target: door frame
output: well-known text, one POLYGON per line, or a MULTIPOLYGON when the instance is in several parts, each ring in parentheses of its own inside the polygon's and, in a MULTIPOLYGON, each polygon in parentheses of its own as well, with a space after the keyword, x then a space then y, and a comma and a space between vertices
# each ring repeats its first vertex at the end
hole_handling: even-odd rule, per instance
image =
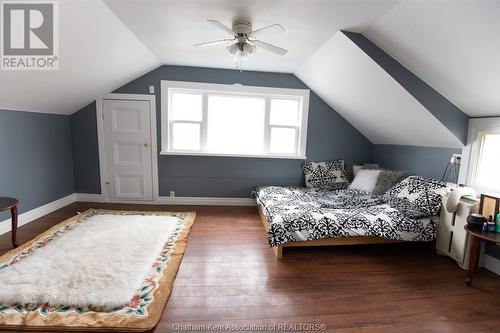
POLYGON ((132 94, 110 93, 96 100, 96 108, 97 128, 98 140, 99 162, 100 173, 101 199, 102 202, 110 202, 106 185, 107 173, 105 150, 104 122, 103 103, 106 100, 121 100, 144 101, 148 101, 150 108, 151 150, 151 163, 152 185, 153 197, 152 201, 143 201, 146 203, 158 200, 159 194, 158 165, 157 135, 156 112, 156 102, 155 95, 143 94, 132 94))

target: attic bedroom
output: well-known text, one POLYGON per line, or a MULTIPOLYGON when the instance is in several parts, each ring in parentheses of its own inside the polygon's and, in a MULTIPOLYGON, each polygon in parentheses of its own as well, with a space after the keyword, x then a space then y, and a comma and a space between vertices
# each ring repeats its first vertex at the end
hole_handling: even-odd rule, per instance
POLYGON ((295 0, 291 1, 223 0, 57 0, 17 1, 0 1, 0 331, 87 332, 195 332, 203 331, 266 332, 499 332, 500 248, 500 0, 295 0))

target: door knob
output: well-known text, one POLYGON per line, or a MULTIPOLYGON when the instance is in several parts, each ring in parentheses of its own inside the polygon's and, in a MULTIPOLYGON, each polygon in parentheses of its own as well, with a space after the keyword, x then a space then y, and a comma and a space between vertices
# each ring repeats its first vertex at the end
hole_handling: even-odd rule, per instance
POLYGON ((144 143, 144 147, 147 148, 149 147, 149 143, 144 143))

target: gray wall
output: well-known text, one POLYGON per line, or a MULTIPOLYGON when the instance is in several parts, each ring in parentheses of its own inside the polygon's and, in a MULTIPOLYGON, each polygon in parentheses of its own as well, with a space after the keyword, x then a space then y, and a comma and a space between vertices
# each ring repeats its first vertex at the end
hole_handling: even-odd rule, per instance
POLYGON ((94 102, 75 113, 71 115, 71 132, 73 155, 75 188, 77 193, 100 193, 100 182, 99 161, 97 131, 96 108, 96 103, 94 102))
MULTIPOLYGON (((176 196, 245 197, 249 197, 252 188, 259 185, 298 185, 304 183, 300 166, 301 160, 292 160, 260 158, 208 157, 181 156, 159 156, 159 181, 160 195, 168 195, 170 190, 176 191, 176 196)), ((307 155, 309 160, 322 160, 342 158, 360 162, 370 161, 372 145, 366 138, 311 91, 308 128, 307 155)), ((170 80, 231 84, 236 83, 247 85, 289 88, 308 88, 292 74, 245 71, 241 72, 234 70, 171 66, 162 66, 116 90, 117 93, 148 94, 150 85, 155 85, 158 123, 158 150, 161 142, 160 119, 161 110, 160 95, 160 80, 170 80)), ((98 181, 99 173, 96 167, 98 159, 96 136, 92 129, 84 135, 73 135, 75 161, 85 160, 93 166, 89 168, 75 168, 76 190, 88 193, 101 193, 98 181), (86 180, 91 180, 92 184, 85 184, 86 180)), ((85 128, 95 121, 92 107, 86 107, 72 116, 72 128, 85 128)))
POLYGON ((373 145, 373 162, 389 169, 408 171, 417 175, 441 179, 446 167, 454 153, 461 154, 461 149, 426 147, 399 145, 373 145))
MULTIPOLYGON (((19 209, 21 213, 43 205, 71 194, 75 192, 73 169, 71 137, 70 116, 4 110, 0 110, 0 196, 10 196, 20 200, 19 209)), ((2 213, 0 217, 0 221, 10 218, 10 214, 2 213)))
POLYGON ((434 89, 397 61, 366 37, 359 33, 348 32, 344 31, 344 34, 359 47, 383 69, 390 75, 446 127, 464 144, 466 144, 469 117, 456 106, 434 89))

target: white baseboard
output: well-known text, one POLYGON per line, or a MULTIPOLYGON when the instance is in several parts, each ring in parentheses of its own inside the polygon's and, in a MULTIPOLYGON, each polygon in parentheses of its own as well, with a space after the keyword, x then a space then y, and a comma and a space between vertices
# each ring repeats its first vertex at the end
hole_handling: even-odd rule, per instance
POLYGON ((482 259, 482 263, 483 267, 493 272, 498 275, 500 275, 500 260, 493 257, 485 253, 482 259))
MULTIPOLYGON (((112 201, 112 203, 135 204, 150 204, 173 205, 203 205, 226 206, 255 206, 256 204, 255 199, 249 198, 235 198, 213 197, 173 197, 161 196, 151 201, 124 201, 120 200, 112 201)), ((98 194, 88 194, 76 193, 76 201, 85 202, 102 202, 102 197, 98 194)))
POLYGON ((230 206, 256 206, 256 201, 252 198, 235 198, 213 197, 172 197, 160 196, 157 200, 158 204, 175 205, 197 205, 230 206))
POLYGON ((94 194, 80 193, 76 193, 76 201, 81 202, 102 202, 102 196, 99 194, 94 194))
MULTIPOLYGON (((72 194, 57 200, 44 205, 18 215, 18 227, 19 227, 61 208, 72 203, 76 201, 76 194, 72 194)), ((11 229, 11 220, 10 218, 1 222, 0 223, 0 235, 9 232, 11 229)))

